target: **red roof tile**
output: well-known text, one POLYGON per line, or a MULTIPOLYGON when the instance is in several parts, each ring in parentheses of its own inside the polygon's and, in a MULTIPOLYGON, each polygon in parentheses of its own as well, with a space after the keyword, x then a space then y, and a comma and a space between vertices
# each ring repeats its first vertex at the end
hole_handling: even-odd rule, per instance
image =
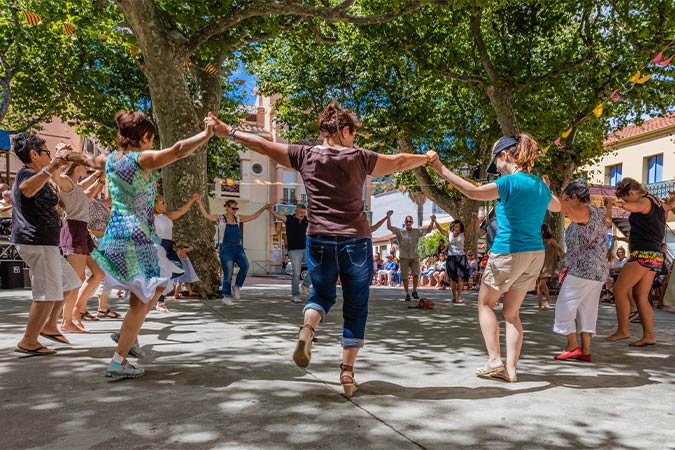
POLYGON ((667 115, 646 120, 640 125, 630 125, 622 129, 616 131, 608 135, 605 139, 603 143, 605 146, 616 143, 621 140, 637 136, 675 125, 675 112, 667 115))

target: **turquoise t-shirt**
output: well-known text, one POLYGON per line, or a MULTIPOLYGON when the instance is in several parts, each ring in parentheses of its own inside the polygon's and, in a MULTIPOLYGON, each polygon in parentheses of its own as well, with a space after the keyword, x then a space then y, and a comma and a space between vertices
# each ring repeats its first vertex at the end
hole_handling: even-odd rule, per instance
POLYGON ((498 225, 498 231, 490 251, 497 254, 503 254, 545 250, 541 234, 541 228, 547 208, 552 197, 550 190, 539 177, 521 172, 517 173, 500 177, 495 182, 498 188, 499 198, 496 209, 496 217, 498 225))

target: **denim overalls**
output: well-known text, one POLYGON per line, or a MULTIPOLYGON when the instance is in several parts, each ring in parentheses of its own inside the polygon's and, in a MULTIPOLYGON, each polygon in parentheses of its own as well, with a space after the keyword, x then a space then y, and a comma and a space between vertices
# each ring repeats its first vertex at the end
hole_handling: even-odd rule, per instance
POLYGON ((219 257, 223 271, 223 277, 221 291, 223 296, 230 296, 232 287, 231 281, 234 268, 235 261, 240 268, 235 281, 236 286, 241 287, 243 286, 249 267, 249 263, 243 247, 240 227, 238 219, 235 215, 235 224, 228 224, 225 215, 220 215, 219 220, 225 223, 225 228, 222 241, 220 245, 219 257))

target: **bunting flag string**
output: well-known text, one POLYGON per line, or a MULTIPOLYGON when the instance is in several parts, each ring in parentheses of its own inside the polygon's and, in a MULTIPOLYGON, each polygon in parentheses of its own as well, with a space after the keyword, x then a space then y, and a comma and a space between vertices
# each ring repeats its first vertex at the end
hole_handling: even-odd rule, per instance
POLYGON ((66 34, 66 35, 70 36, 73 35, 74 31, 74 26, 71 24, 63 22, 62 25, 66 34))
POLYGON ((212 75, 218 75, 218 69, 211 63, 207 63, 203 70, 206 73, 212 75))
POLYGON ((42 23, 42 19, 39 15, 34 13, 27 10, 23 10, 21 11, 24 16, 26 23, 30 26, 36 26, 42 23))
MULTIPOLYGON (((642 74, 646 67, 652 62, 662 67, 667 67, 671 62, 675 56, 674 54, 664 60, 664 55, 675 43, 675 38, 672 39, 657 55, 642 67, 628 79, 627 83, 632 83, 638 85, 642 85, 652 78, 653 74, 642 74)), ((573 126, 561 133, 553 142, 557 148, 562 149, 567 147, 561 143, 561 140, 567 138, 571 133, 574 127, 590 118, 591 114, 597 118, 601 117, 604 111, 604 103, 601 102, 593 108, 591 112, 587 114, 575 122, 573 126)), ((620 90, 626 88, 626 83, 621 83, 621 87, 613 90, 609 96, 609 100, 614 103, 620 102, 621 98, 619 94, 620 90)), ((540 151, 540 156, 545 155, 551 146, 551 143, 540 151)))

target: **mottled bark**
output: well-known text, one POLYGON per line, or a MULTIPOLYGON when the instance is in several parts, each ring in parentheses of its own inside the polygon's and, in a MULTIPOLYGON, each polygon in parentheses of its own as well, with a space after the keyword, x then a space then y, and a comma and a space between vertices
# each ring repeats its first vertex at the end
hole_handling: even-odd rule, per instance
MULTIPOLYGON (((202 117, 197 115, 185 78, 184 62, 186 57, 185 51, 172 45, 167 38, 167 26, 157 12, 153 2, 128 1, 117 1, 128 22, 134 30, 142 52, 141 68, 148 80, 161 146, 166 148, 181 139, 194 135, 202 129, 202 117)), ((174 241, 188 241, 195 249, 189 256, 202 281, 196 287, 201 294, 211 295, 218 284, 218 264, 213 243, 214 225, 200 216, 198 208, 194 207, 174 224, 174 241)), ((206 176, 207 158, 206 149, 202 148, 190 156, 162 169, 163 191, 170 210, 179 209, 196 191, 206 198, 208 194, 206 176)), ((219 105, 213 104, 215 112, 219 105)))

